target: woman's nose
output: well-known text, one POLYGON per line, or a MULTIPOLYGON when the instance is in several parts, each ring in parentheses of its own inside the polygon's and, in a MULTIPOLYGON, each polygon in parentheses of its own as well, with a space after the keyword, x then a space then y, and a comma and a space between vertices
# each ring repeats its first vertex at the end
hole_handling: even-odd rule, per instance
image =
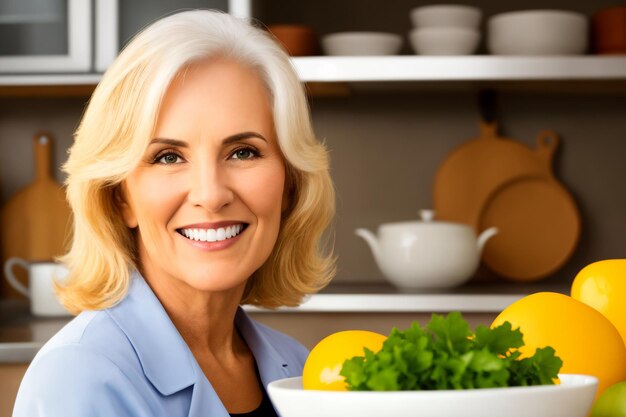
POLYGON ((224 207, 232 202, 234 198, 234 193, 228 183, 226 174, 216 166, 205 164, 200 164, 192 170, 190 190, 189 189, 188 200, 192 205, 201 207, 211 212, 218 212, 224 207))

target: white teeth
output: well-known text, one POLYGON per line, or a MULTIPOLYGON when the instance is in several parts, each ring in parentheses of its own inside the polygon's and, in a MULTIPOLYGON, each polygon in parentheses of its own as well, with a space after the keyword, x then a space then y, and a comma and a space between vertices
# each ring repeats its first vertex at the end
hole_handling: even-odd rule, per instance
POLYGON ((224 228, 212 229, 180 229, 181 233, 186 237, 192 240, 199 241, 209 242, 222 241, 237 236, 243 229, 242 223, 224 228))

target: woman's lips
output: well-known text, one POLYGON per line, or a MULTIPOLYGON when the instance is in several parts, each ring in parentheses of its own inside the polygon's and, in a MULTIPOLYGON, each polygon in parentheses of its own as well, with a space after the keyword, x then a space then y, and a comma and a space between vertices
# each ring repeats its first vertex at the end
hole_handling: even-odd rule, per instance
POLYGON ((191 240, 205 242, 214 242, 221 241, 232 238, 240 234, 248 224, 242 223, 235 224, 226 227, 212 228, 183 228, 176 230, 182 235, 191 240))
POLYGON ((195 247, 206 250, 216 250, 223 249, 235 243, 238 239, 241 233, 247 228, 248 224, 244 223, 237 223, 229 226, 216 228, 201 228, 197 227, 189 228, 183 228, 177 229, 177 232, 195 247))

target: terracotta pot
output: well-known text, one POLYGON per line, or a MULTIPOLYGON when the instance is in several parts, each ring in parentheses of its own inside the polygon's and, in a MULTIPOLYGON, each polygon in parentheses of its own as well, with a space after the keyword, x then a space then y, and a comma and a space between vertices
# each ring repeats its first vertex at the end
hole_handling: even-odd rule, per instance
POLYGON ((275 25, 270 25, 267 27, 269 32, 279 41, 291 56, 304 56, 317 55, 319 50, 317 38, 314 30, 310 27, 305 25, 291 24, 279 24, 275 25))
POLYGON ((592 19, 592 34, 594 51, 599 54, 626 54, 626 6, 621 6, 617 7, 612 7, 603 9, 596 12, 592 19))

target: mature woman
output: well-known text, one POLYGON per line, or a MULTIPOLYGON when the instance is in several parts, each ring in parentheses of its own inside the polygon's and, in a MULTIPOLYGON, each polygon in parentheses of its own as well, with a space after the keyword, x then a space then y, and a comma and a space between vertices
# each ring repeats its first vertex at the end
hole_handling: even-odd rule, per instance
POLYGON ((80 314, 45 345, 33 361, 21 385, 14 411, 14 417, 183 416, 272 415, 274 411, 263 388, 272 380, 300 375, 308 351, 292 338, 252 321, 240 307, 241 303, 270 307, 298 305, 303 296, 323 288, 334 273, 334 260, 320 241, 334 213, 334 191, 329 177, 327 151, 314 137, 302 88, 284 52, 264 32, 221 12, 186 11, 160 20, 139 34, 123 51, 97 87, 77 131, 65 169, 68 174, 67 191, 75 221, 72 246, 64 261, 71 270, 69 279, 58 291, 66 307, 80 314))

